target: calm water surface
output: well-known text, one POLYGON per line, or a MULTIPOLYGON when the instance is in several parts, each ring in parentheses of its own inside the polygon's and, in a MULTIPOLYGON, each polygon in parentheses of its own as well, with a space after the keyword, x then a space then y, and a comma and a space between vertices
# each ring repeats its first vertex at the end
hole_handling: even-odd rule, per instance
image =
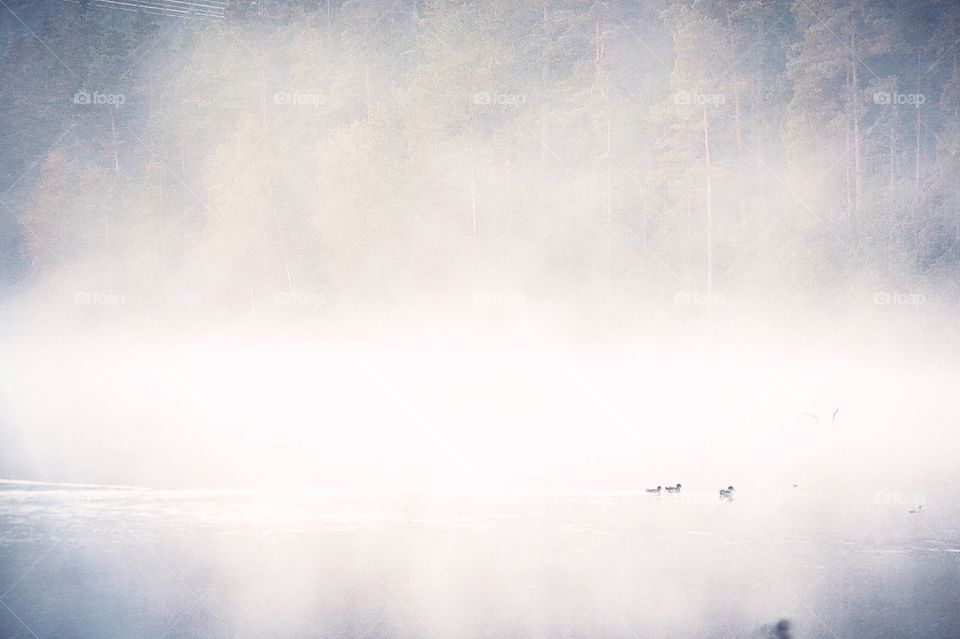
POLYGON ((276 493, 16 488, 0 492, 0 638, 28 638, 368 637, 777 637, 773 624, 787 618, 792 637, 960 637, 960 538, 956 517, 928 502, 921 513, 908 513, 915 505, 869 496, 812 494, 792 489, 763 493, 744 490, 730 503, 709 490, 676 496, 618 493, 506 496, 351 495, 301 492, 276 493))

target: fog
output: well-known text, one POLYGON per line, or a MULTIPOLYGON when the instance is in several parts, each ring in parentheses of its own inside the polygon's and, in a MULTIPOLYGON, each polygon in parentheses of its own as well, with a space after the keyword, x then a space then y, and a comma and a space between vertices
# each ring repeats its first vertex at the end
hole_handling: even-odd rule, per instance
POLYGON ((8 419, 24 426, 14 440, 45 479, 158 487, 389 488, 484 491, 489 490, 635 488, 674 473, 715 484, 718 476, 791 483, 802 480, 874 482, 876 491, 927 483, 951 466, 955 449, 950 419, 957 379, 954 370, 911 360, 892 368, 884 354, 862 352, 859 360, 835 352, 774 360, 769 353, 626 350, 622 352, 540 350, 499 347, 486 349, 416 344, 319 345, 306 340, 222 335, 152 337, 151 344, 130 336, 35 343, 11 350, 11 362, 30 362, 8 371, 8 419))
MULTIPOLYGON (((960 160, 960 10, 950 2, 667 0, 642 3, 567 0, 451 2, 445 1, 1 0, 0 13, 0 476, 5 538, 0 564, 9 586, 44 549, 76 536, 72 549, 38 564, 37 585, 97 573, 107 585, 80 589, 115 606, 177 606, 159 566, 176 565, 192 588, 218 594, 197 622, 165 629, 188 636, 421 635, 636 636, 949 636, 956 628, 958 509, 960 346, 960 160), (646 495, 644 489, 678 484, 684 495, 646 495), (148 540, 152 556, 132 558, 135 539, 148 540), (735 502, 716 497, 728 484, 738 487, 735 502), (144 591, 120 596, 128 579, 144 591), (98 557, 98 534, 111 540, 98 557)), ((0 599, 35 611, 34 619, 0 628, 59 637, 58 622, 82 637, 165 631, 163 613, 105 626, 102 614, 48 615, 38 607, 67 605, 57 589, 46 603, 0 599)))
POLYGON ((747 475, 790 450, 807 476, 842 468, 853 444, 894 452, 908 433, 936 459, 955 442, 950 386, 955 380, 958 220, 953 202, 956 57, 945 46, 955 38, 956 11, 943 4, 909 10, 880 2, 860 5, 581 4, 233 4, 219 20, 194 7, 196 19, 53 2, 5 7, 6 175, 3 343, 5 462, 26 478, 171 487, 320 487, 410 480, 410 487, 526 488, 555 481, 585 488, 636 486, 653 460, 691 472, 706 462, 747 475), (815 29, 819 26, 871 42, 856 56, 815 29), (819 450, 820 461, 798 458, 807 447, 819 450), (847 62, 864 76, 850 85, 847 62), (836 67, 807 69, 808 58, 836 67), (906 61, 919 51, 920 72, 906 61))

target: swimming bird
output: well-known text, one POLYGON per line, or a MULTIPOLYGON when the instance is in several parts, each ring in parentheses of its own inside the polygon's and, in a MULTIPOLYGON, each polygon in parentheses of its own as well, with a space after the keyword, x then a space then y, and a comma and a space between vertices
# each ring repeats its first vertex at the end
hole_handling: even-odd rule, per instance
POLYGON ((656 488, 651 488, 645 489, 647 494, 648 493, 658 494, 661 492, 662 488, 659 484, 656 488))
POLYGON ((677 493, 681 491, 681 485, 679 482, 675 487, 668 486, 664 489, 668 492, 675 493, 677 493))
POLYGON ((922 506, 922 504, 921 504, 914 510, 910 510, 909 513, 911 514, 915 514, 921 512, 922 506))
POLYGON ((734 488, 732 485, 725 489, 720 489, 719 493, 721 498, 732 498, 734 492, 734 488))

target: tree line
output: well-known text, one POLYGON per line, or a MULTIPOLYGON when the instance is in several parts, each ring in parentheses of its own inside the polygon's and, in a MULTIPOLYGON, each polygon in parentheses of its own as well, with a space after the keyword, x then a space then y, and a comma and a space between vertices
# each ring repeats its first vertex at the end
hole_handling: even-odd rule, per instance
POLYGON ((131 304, 199 305, 264 312, 295 300, 322 300, 323 305, 475 301, 478 289, 493 300, 540 298, 561 303, 614 304, 646 313, 696 300, 748 294, 766 303, 793 304, 798 297, 849 299, 859 287, 933 287, 955 297, 960 253, 959 191, 960 9, 950 0, 831 0, 512 1, 304 2, 234 3, 223 21, 180 20, 61 2, 12 2, 2 24, 0 115, 6 131, 2 155, 4 272, 14 283, 54 280, 69 290, 120 291, 131 304))

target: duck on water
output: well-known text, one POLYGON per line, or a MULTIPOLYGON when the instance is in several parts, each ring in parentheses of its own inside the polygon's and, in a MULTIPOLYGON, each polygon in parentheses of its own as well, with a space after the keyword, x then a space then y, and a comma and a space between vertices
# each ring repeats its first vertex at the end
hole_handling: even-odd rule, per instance
MULTIPOLYGON (((648 488, 644 491, 649 494, 660 494, 664 490, 669 493, 681 493, 682 485, 678 483, 676 486, 671 486, 663 487, 659 485, 655 488, 648 488)), ((734 486, 731 485, 726 488, 719 489, 719 494, 721 498, 732 498, 735 491, 734 486)))

